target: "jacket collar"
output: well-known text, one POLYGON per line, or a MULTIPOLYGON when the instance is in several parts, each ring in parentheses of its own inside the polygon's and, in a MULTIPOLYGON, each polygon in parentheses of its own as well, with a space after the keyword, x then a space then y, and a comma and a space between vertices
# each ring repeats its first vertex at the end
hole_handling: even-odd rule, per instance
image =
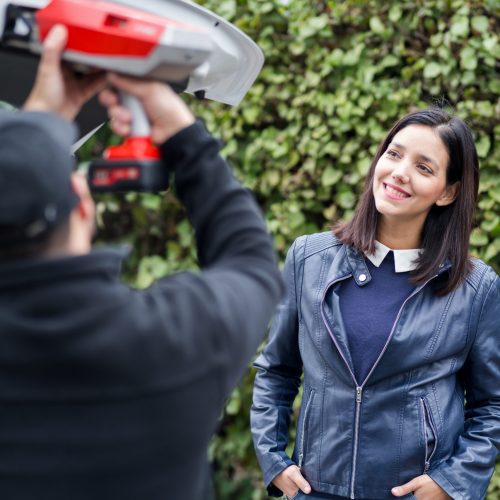
POLYGON ((347 245, 343 244, 341 249, 336 254, 332 262, 328 264, 326 278, 323 282, 326 287, 335 282, 352 275, 358 285, 363 286, 371 281, 371 276, 369 272, 364 258, 362 254, 352 247, 347 245))
POLYGON ((363 286, 370 282, 372 278, 370 274, 364 257, 362 253, 350 246, 346 246, 346 254, 350 269, 353 277, 358 286, 363 286))
POLYGON ((397 273, 413 271, 417 266, 417 260, 422 253, 422 249, 416 249, 394 250, 375 240, 375 252, 372 254, 367 254, 366 258, 370 260, 374 266, 379 267, 389 252, 392 251, 394 256, 395 272, 397 273))
MULTIPOLYGON (((334 282, 352 275, 358 286, 364 286, 368 284, 372 278, 366 263, 366 257, 352 246, 343 244, 341 249, 337 253, 330 265, 324 283, 325 287, 334 282)), ((440 264, 436 272, 436 276, 448 270, 451 266, 450 260, 447 260, 440 264)))

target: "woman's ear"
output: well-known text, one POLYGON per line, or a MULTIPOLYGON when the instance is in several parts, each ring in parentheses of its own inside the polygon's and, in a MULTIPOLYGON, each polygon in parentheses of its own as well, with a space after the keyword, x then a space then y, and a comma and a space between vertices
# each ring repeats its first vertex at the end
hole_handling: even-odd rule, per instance
POLYGON ((460 182, 455 182, 454 184, 448 185, 445 188, 443 192, 436 202, 436 206, 446 206, 454 202, 460 190, 460 182))

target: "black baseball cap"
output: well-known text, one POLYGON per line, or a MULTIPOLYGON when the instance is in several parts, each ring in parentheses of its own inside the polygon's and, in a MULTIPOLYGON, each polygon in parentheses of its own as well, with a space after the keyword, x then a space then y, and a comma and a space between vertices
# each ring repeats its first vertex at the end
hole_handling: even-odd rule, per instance
POLYGON ((65 221, 78 201, 78 196, 73 192, 70 180, 75 161, 70 152, 77 133, 75 125, 53 114, 40 112, 12 112, 0 110, 0 244, 16 243, 28 240, 40 239, 56 226, 65 221))

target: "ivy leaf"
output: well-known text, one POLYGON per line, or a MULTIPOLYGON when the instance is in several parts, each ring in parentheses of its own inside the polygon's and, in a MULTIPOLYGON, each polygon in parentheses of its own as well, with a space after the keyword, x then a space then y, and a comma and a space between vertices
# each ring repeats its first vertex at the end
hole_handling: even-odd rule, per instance
POLYGON ((323 16, 313 17, 308 19, 305 23, 300 26, 298 34, 300 38, 308 38, 314 35, 320 31, 327 26, 328 22, 328 16, 322 15, 323 16))
POLYGON ((424 78, 430 79, 434 79, 435 78, 439 75, 441 74, 441 65, 435 62, 429 62, 424 68, 423 74, 424 78))
POLYGON ((229 401, 226 405, 225 409, 227 414, 232 416, 237 415, 240 410, 241 406, 241 402, 240 391, 236 388, 233 392, 229 401))
POLYGON ((489 27, 489 22, 487 17, 485 16, 473 16, 471 22, 472 27, 476 32, 483 33, 488 31, 489 27))
POLYGON ((219 4, 217 10, 217 11, 221 17, 223 17, 228 20, 232 20, 234 17, 236 13, 236 0, 222 0, 219 4))
POLYGON ((476 247, 480 247, 488 244, 488 238, 484 232, 479 228, 475 228, 472 232, 471 234, 470 241, 471 245, 476 247))
POLYGON ((469 32, 469 21, 467 17, 462 16, 454 17, 450 31, 453 36, 457 38, 464 38, 468 36, 469 32))
POLYGON ((500 238, 496 238, 487 248, 485 253, 483 257, 486 261, 489 261, 493 259, 500 254, 500 238))
POLYGON ((353 208, 356 202, 356 198, 354 194, 350 191, 344 191, 340 193, 339 193, 336 199, 340 207, 347 209, 353 208))
POLYGON ((479 115, 487 117, 492 117, 495 115, 495 111, 494 107, 491 102, 487 101, 478 101, 476 104, 476 110, 479 115))
POLYGON ((257 106, 253 106, 255 107, 245 107, 243 110, 243 116, 246 122, 250 124, 254 124, 256 121, 261 111, 257 106))
POLYGON ((468 46, 464 48, 460 51, 461 68, 468 70, 475 70, 477 66, 477 53, 472 47, 468 46))
POLYGON ((323 172, 321 179, 321 184, 324 186, 331 186, 337 183, 342 177, 342 171, 332 168, 334 167, 328 166, 323 172))
POLYGON ((495 200, 499 203, 500 203, 500 186, 498 186, 490 190, 489 191, 489 195, 495 200))
POLYGON ((149 210, 154 211, 158 210, 160 207, 161 202, 161 198, 157 195, 149 194, 143 194, 140 201, 141 205, 145 208, 149 210))
POLYGON ((136 284, 140 288, 144 288, 152 284, 153 281, 167 274, 168 268, 166 261, 159 256, 152 256, 148 257, 144 257, 140 262, 136 284))
POLYGON ((476 143, 476 147, 478 155, 481 158, 486 158, 490 149, 491 145, 489 137, 486 135, 482 135, 478 141, 476 143))
POLYGON ((396 23, 401 19, 402 15, 402 11, 401 6, 397 4, 392 6, 389 10, 389 18, 391 22, 396 23))
POLYGON ((385 27, 379 17, 375 16, 371 17, 369 22, 370 28, 374 33, 379 34, 383 34, 385 31, 385 27))
POLYGON ((497 38, 493 36, 486 38, 483 41, 483 47, 489 52, 493 55, 496 55, 496 53, 498 42, 497 38))
POLYGON ((496 94, 500 94, 500 79, 494 79, 489 82, 489 89, 492 93, 496 94))
POLYGON ((380 64, 383 68, 397 66, 400 62, 399 58, 391 54, 389 54, 383 58, 380 64))
POLYGON ((500 229, 500 216, 498 215, 493 215, 491 219, 489 220, 484 220, 481 224, 481 229, 482 229, 488 233, 492 233, 494 231, 498 228, 500 229))

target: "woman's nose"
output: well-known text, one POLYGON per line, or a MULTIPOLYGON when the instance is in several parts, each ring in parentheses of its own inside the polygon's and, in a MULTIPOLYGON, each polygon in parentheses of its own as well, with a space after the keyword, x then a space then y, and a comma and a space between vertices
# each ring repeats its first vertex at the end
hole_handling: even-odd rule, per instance
POLYGON ((407 170, 407 165, 403 162, 401 163, 395 167, 391 174, 391 177, 399 182, 404 184, 409 182, 409 176, 407 170))

